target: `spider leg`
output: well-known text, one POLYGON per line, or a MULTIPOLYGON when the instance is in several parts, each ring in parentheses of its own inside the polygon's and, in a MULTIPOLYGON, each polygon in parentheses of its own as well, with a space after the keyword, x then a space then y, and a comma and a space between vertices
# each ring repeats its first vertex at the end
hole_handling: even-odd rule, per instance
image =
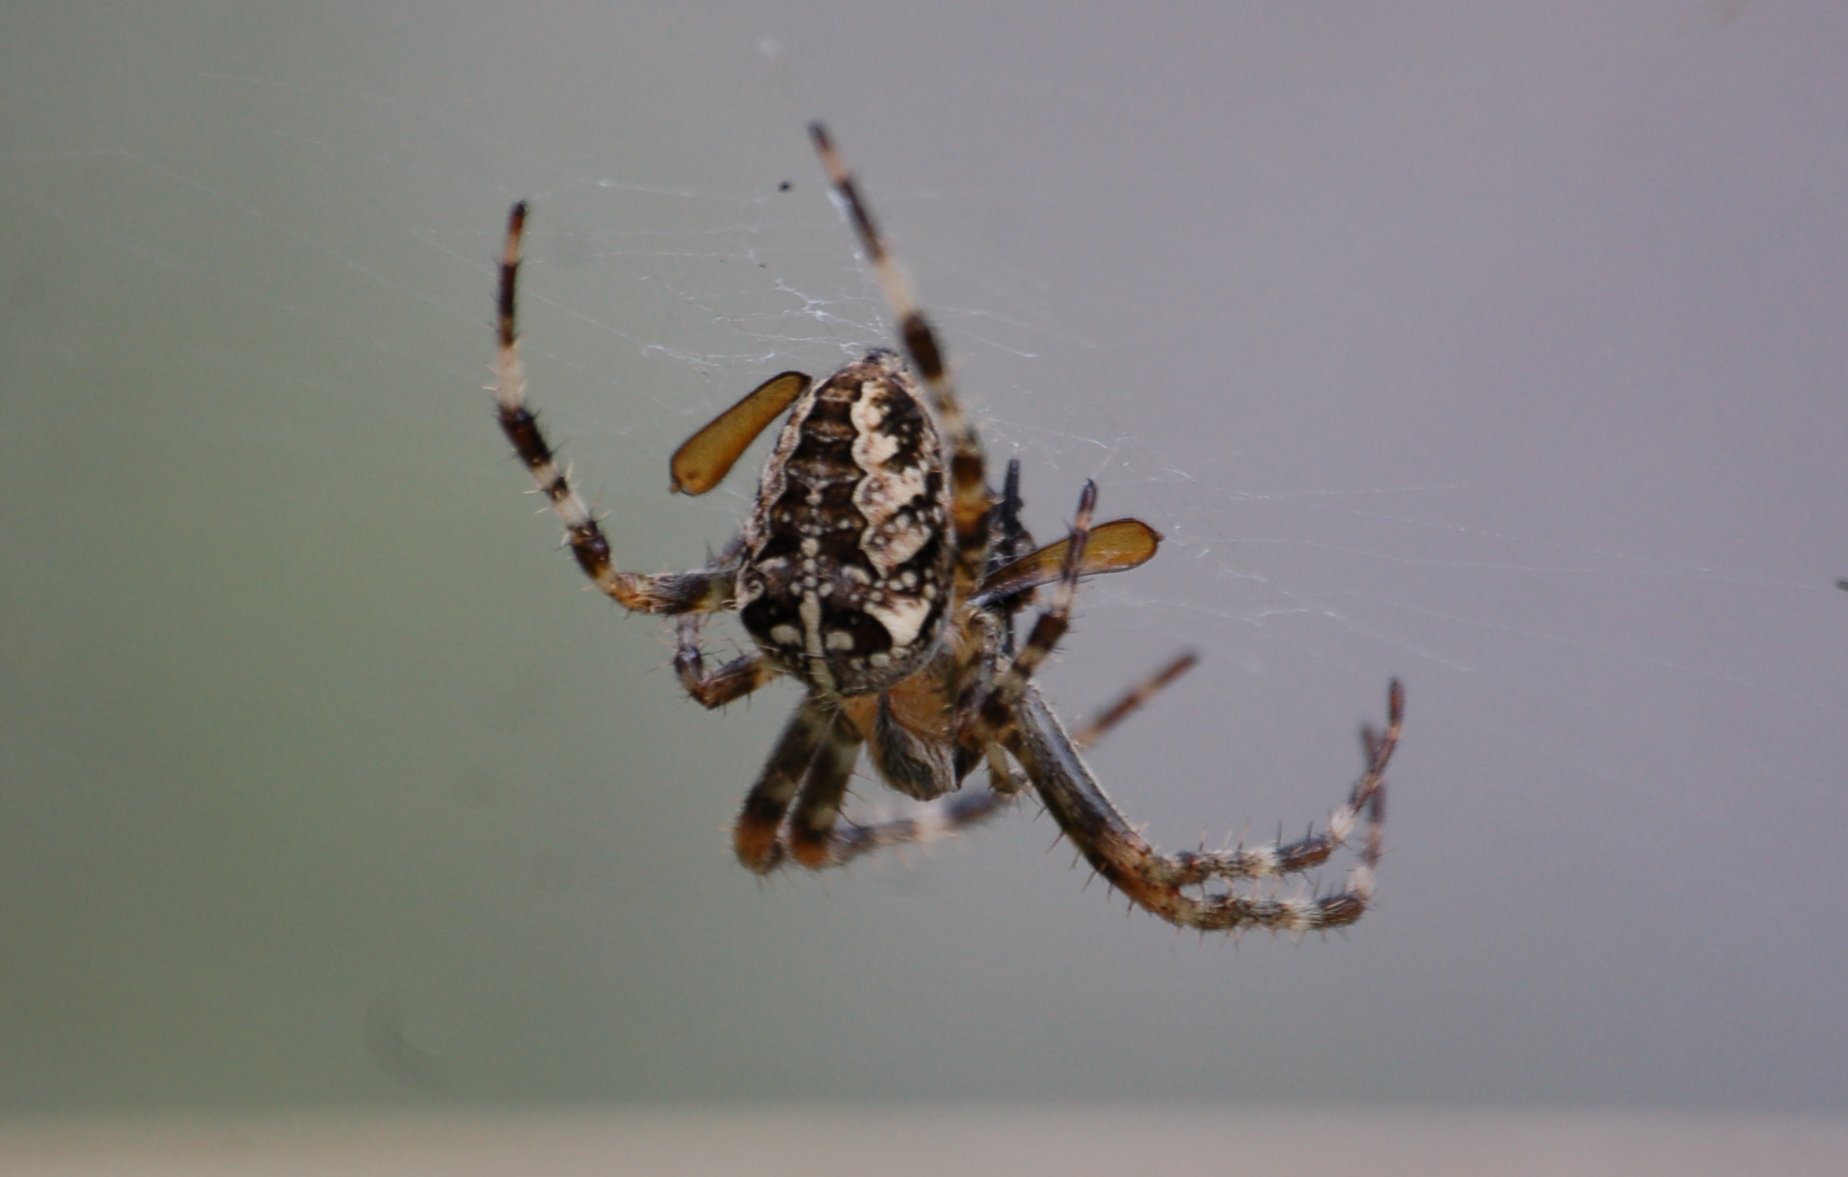
MULTIPOLYGON (((1033 549, 1031 537, 1019 518, 1024 505, 1020 490, 1020 459, 1014 456, 1007 462, 1002 491, 995 503, 991 518, 991 537, 981 583, 985 583, 1000 570, 1033 549)), ((1015 615, 1030 600, 1030 593, 1024 593, 997 604, 1001 624, 1000 639, 1002 652, 1011 658, 1016 650, 1015 615)))
POLYGON ((989 540, 990 495, 985 480, 985 459, 976 431, 967 418, 943 360, 938 338, 918 307, 906 279, 889 252, 868 207, 822 124, 814 121, 809 128, 812 143, 851 222, 896 323, 910 363, 926 387, 950 444, 951 515, 957 542, 959 581, 972 584, 982 572, 989 540))
POLYGON ((908 815, 862 824, 849 824, 830 833, 829 865, 840 865, 881 848, 911 844, 920 844, 957 835, 983 822, 1010 807, 1016 796, 990 788, 956 795, 917 808, 908 815))
MULTIPOLYGON (((1015 651, 1013 616, 1032 602, 1035 588, 1062 578, 1068 557, 1069 537, 1035 549, 1031 537, 1020 523, 1019 459, 1009 460, 1002 492, 996 498, 991 516, 991 540, 982 577, 965 603, 1002 618, 1002 652, 1012 657, 1015 651)), ((1163 537, 1141 520, 1125 518, 1091 526, 1077 575, 1081 578, 1133 569, 1153 557, 1163 537)))
POLYGON ((998 744, 992 744, 987 749, 984 757, 988 770, 991 791, 1009 796, 1017 794, 1022 784, 1012 771, 1004 748, 998 744))
POLYGON ((1030 684, 1032 676, 1057 645, 1069 625, 1076 587, 1083 569, 1084 555, 1096 498, 1096 485, 1088 479, 1082 489, 1072 528, 1066 541, 1063 569, 1055 585, 1049 606, 1039 614, 1023 646, 983 696, 968 697, 968 690, 980 690, 979 682, 964 692, 955 709, 963 718, 957 740, 965 748, 979 748, 988 744, 1012 722, 1014 706, 1030 684))
POLYGON ((984 573, 984 578, 1034 548, 1032 538, 1020 518, 1024 503, 1020 489, 1020 458, 1009 458, 1005 471, 1002 490, 996 498, 991 515, 992 533, 984 573))
POLYGON ((958 833, 1001 811, 1012 798, 990 789, 920 807, 908 815, 864 824, 843 820, 841 813, 846 790, 863 741, 844 717, 837 716, 813 757, 796 798, 781 845, 796 864, 813 871, 837 867, 882 847, 924 842, 958 833))
POLYGON ((1015 704, 1015 721, 1003 737, 1059 825, 1091 865, 1135 904, 1177 926, 1233 932, 1255 927, 1298 933, 1344 926, 1358 920, 1372 901, 1384 813, 1384 774, 1399 739, 1403 721, 1404 691, 1396 679, 1389 690, 1387 727, 1382 733, 1363 732, 1363 748, 1369 757, 1366 769, 1330 820, 1330 832, 1283 846, 1246 848, 1226 853, 1198 852, 1162 856, 1128 824, 1097 783, 1056 717, 1029 684, 1015 704), (1227 892, 1194 897, 1181 890, 1213 879, 1240 880, 1299 872, 1324 862, 1363 818, 1367 824, 1358 862, 1339 892, 1295 899, 1227 892))
POLYGON ((629 610, 648 613, 706 612, 722 608, 732 599, 736 565, 720 562, 695 571, 644 575, 615 569, 608 539, 583 499, 574 491, 525 401, 525 381, 516 325, 516 291, 521 241, 527 209, 521 201, 510 212, 500 275, 498 303, 498 348, 495 389, 499 422, 519 458, 565 527, 567 542, 581 569, 598 588, 629 610))
POLYGON ((812 870, 834 865, 833 835, 849 781, 862 741, 842 717, 836 715, 810 766, 789 821, 786 844, 791 858, 799 865, 812 870))
POLYGON ((765 874, 780 864, 786 851, 778 835, 783 819, 821 744, 833 725, 833 716, 821 702, 811 695, 796 710, 780 735, 757 782, 748 793, 734 825, 734 851, 742 864, 755 873, 765 874))
POLYGON ((1149 700, 1196 664, 1198 657, 1194 651, 1187 649, 1153 674, 1131 687, 1100 712, 1090 717, 1071 733, 1071 741, 1080 750, 1089 749, 1120 722, 1147 704, 1149 700))
POLYGON ((680 683, 687 694, 708 709, 715 709, 750 694, 780 675, 781 671, 759 650, 753 650, 711 670, 705 669, 703 649, 700 644, 701 613, 684 613, 677 620, 674 664, 680 683))

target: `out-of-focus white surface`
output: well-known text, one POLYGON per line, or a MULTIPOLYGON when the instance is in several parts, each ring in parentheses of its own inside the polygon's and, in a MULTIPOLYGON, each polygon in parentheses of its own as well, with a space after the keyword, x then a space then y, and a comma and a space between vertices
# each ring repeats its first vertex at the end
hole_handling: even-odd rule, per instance
POLYGON ((642 1110, 596 1115, 446 1117, 353 1122, 309 1117, 285 1122, 108 1124, 31 1127, 0 1136, 0 1160, 15 1177, 272 1175, 475 1174, 519 1173, 801 1175, 875 1173, 897 1177, 912 1175, 1055 1172, 1075 1177, 1145 1171, 1365 1173, 1372 1177, 1532 1177, 1635 1174, 1716 1177, 1774 1173, 1782 1177, 1835 1177, 1848 1159, 1848 1129, 1837 1122, 1772 1117, 1575 1114, 1436 1114, 1328 1111, 1136 1112, 1112 1107, 974 1112, 927 1106, 900 1110, 794 1109, 642 1110))

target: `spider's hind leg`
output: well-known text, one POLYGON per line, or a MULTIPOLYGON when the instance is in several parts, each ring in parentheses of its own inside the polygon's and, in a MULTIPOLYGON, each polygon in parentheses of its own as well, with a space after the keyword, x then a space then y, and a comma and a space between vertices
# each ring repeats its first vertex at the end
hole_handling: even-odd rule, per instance
POLYGON ((1385 771, 1396 748, 1403 722, 1404 691, 1395 680, 1388 693, 1388 724, 1382 732, 1362 735, 1369 764, 1329 822, 1329 831, 1282 846, 1248 847, 1221 853, 1203 851, 1161 855, 1123 817, 1097 783, 1056 717, 1030 686, 1020 695, 1014 721, 1003 737, 1064 833, 1103 877, 1137 905, 1180 927, 1231 932, 1257 927, 1296 933, 1341 927, 1357 921, 1372 902, 1384 817, 1385 771), (1230 883, 1299 873, 1320 864, 1351 837, 1355 824, 1366 822, 1359 860, 1339 892, 1287 898, 1227 891, 1196 896, 1183 889, 1215 881, 1230 883))

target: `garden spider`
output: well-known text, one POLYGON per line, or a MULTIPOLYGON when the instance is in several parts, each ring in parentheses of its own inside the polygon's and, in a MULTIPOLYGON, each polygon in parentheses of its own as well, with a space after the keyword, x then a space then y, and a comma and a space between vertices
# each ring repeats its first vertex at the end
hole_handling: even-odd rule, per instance
POLYGON ((1077 749, 1181 670, 1190 655, 1129 696, 1075 740, 1041 698, 1033 678, 1066 629, 1079 579, 1138 566, 1154 554, 1160 536, 1136 519, 1091 524, 1097 488, 1086 482, 1068 536, 1036 550, 1019 523, 1018 464, 1010 463, 1000 496, 986 482, 984 453, 956 393, 936 340, 823 127, 813 124, 810 137, 890 307, 910 368, 892 350, 874 349, 817 385, 801 372, 776 374, 695 434, 670 462, 674 489, 695 495, 713 489, 760 431, 789 411, 739 536, 701 569, 650 575, 618 570, 601 525, 568 482, 527 406, 515 318, 516 280, 526 205, 511 209, 500 276, 496 396, 501 427, 566 529, 566 541, 589 580, 630 611, 678 615, 675 668, 686 693, 710 709, 738 699, 785 674, 807 689, 746 798, 735 824, 735 854, 760 875, 790 861, 812 870, 840 865, 871 849, 965 827, 999 810, 1020 788, 1011 761, 1090 865, 1135 904, 1178 926, 1233 932, 1257 926, 1296 933, 1352 924, 1371 902, 1380 850, 1385 771, 1402 729, 1403 689, 1391 683, 1384 732, 1362 729, 1365 770, 1322 831, 1291 842, 1161 855, 1128 824, 1095 781, 1077 749), (938 803, 910 819, 863 825, 842 821, 841 806, 862 745, 881 781, 915 799, 951 794, 977 766, 987 766, 990 788, 938 803), (1264 882, 1324 864, 1363 825, 1357 863, 1338 892, 1283 898, 1264 882), (704 614, 736 610, 757 649, 708 669, 699 642, 704 614), (1051 593, 1022 645, 1014 643, 1013 620, 1042 585, 1051 593))

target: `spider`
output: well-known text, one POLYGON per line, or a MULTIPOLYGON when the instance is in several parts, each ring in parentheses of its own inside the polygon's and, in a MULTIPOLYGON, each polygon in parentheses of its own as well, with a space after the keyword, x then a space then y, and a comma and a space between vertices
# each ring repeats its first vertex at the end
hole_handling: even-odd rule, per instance
POLYGON ((1015 766, 1089 865, 1133 903, 1178 926, 1232 932, 1258 927, 1295 933, 1345 926, 1360 918, 1373 897, 1383 818, 1384 775, 1401 733, 1404 691, 1391 682, 1384 731, 1362 728, 1364 771, 1322 830, 1292 841, 1161 855, 1128 823, 1097 783, 1079 751, 1192 662, 1186 654, 1073 737, 1040 696, 1034 676, 1066 631, 1080 579, 1135 567, 1153 556, 1161 537, 1138 519, 1092 523, 1097 487, 1085 482, 1067 535, 1036 548, 1020 523, 1019 466, 1011 461, 999 495, 987 484, 986 458, 929 326, 828 133, 817 122, 809 135, 897 326, 903 354, 876 347, 818 384, 801 372, 777 373, 693 435, 670 460, 673 490, 696 495, 714 488, 757 435, 787 413, 739 536, 701 568, 648 575, 618 569, 603 527, 568 481, 526 401, 514 306, 526 203, 511 208, 499 278, 496 399, 500 426, 566 530, 566 541, 586 577, 628 611, 677 616, 674 666, 684 691, 709 709, 737 700, 784 675, 800 681, 806 693, 774 744, 735 821, 734 849, 743 866, 762 875, 790 862, 812 870, 839 866, 873 849, 966 828, 1005 807, 1022 788, 1015 766), (909 798, 937 802, 910 818, 861 825, 842 819, 842 802, 863 747, 878 779, 909 798), (1274 880, 1316 869, 1358 834, 1358 860, 1338 892, 1282 896, 1274 880), (702 619, 735 610, 756 649, 711 667, 701 648, 702 619), (1015 640, 1015 616, 1033 605, 1041 587, 1048 597, 1022 643, 1015 640), (989 787, 949 798, 982 765, 989 787))

